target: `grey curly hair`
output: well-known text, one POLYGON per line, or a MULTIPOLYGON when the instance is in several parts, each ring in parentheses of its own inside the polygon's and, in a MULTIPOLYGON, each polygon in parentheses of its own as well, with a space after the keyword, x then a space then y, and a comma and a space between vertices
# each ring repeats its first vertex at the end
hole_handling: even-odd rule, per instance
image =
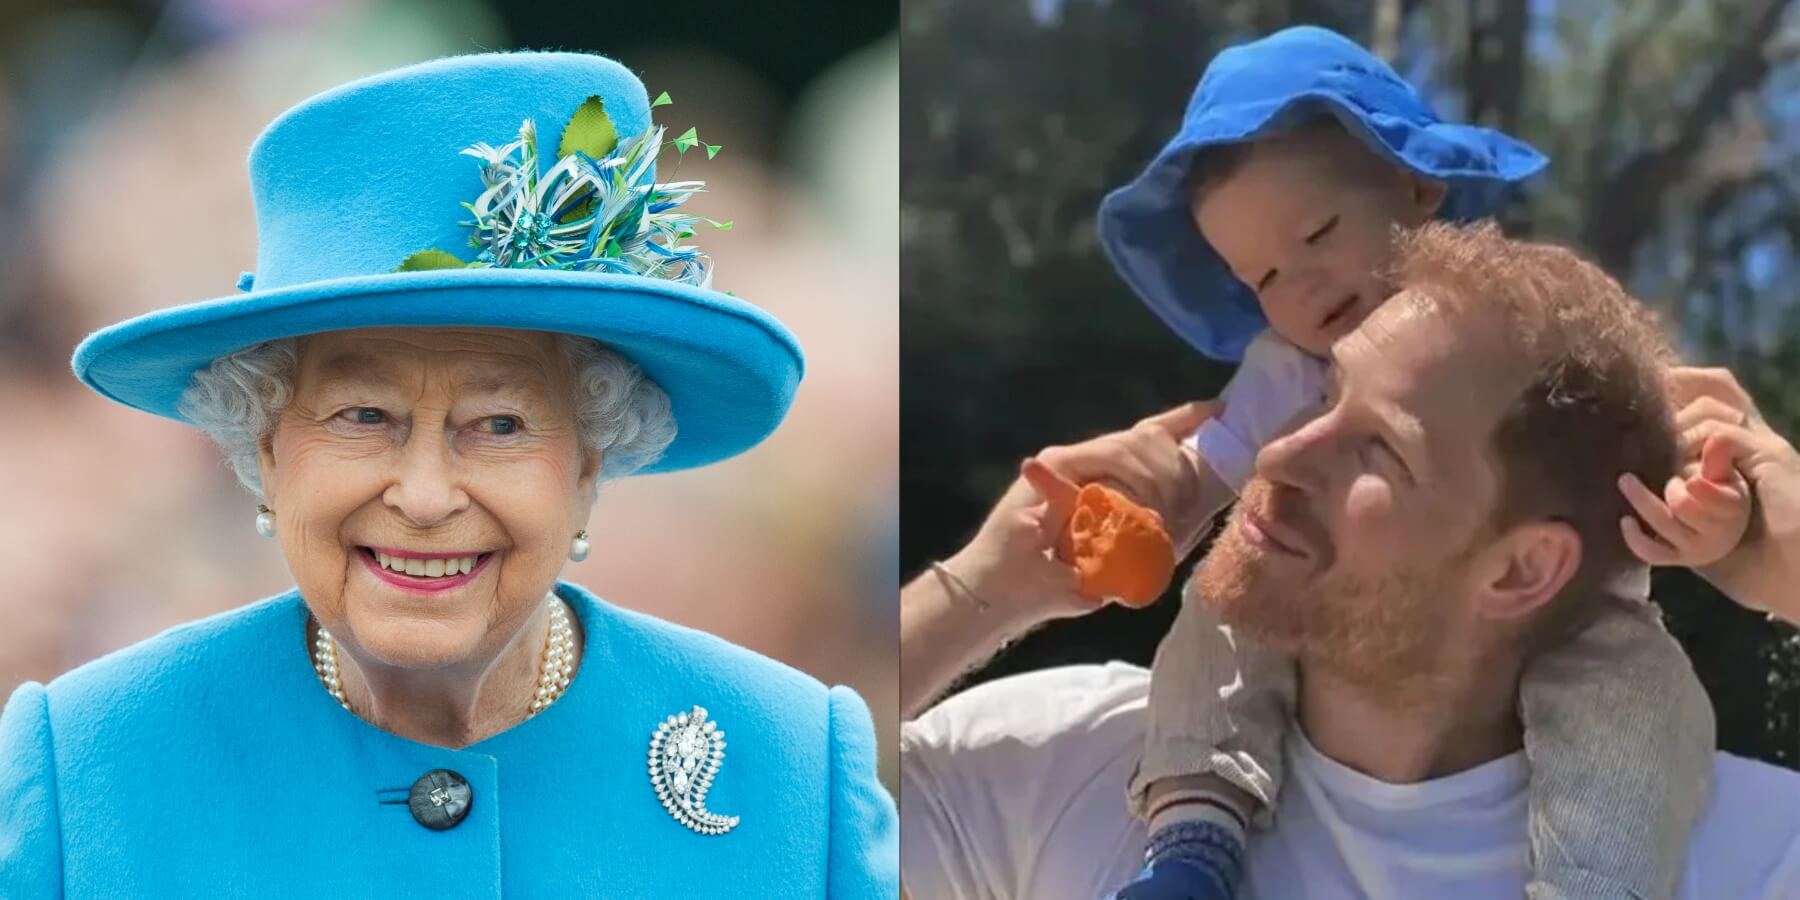
MULTIPOLYGON (((557 335, 574 376, 574 403, 582 449, 603 453, 600 481, 623 477, 657 461, 676 437, 676 425, 666 393, 630 361, 596 341, 572 335, 557 335)), ((257 459, 260 443, 293 398, 292 379, 298 356, 298 338, 286 338, 269 341, 223 356, 195 374, 179 402, 177 411, 215 440, 242 485, 259 497, 264 496, 257 459)))

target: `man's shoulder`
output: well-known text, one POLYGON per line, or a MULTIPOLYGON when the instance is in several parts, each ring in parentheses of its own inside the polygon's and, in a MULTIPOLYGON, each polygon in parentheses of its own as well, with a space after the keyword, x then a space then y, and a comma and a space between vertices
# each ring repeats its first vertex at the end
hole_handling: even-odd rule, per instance
POLYGON ((1725 752, 1715 753, 1710 793, 1700 827, 1726 830, 1735 835, 1746 822, 1756 831, 1781 833, 1800 839, 1800 772, 1725 752))
POLYGON ((902 727, 902 751, 970 751, 999 746, 1040 748, 1067 743, 1141 743, 1150 685, 1150 671, 1137 666, 1111 661, 1103 665, 1078 665, 1043 669, 988 681, 953 695, 902 727))
POLYGON ((1008 821, 1022 815, 1068 816, 1097 828, 1116 813, 1119 825, 1129 822, 1123 801, 1125 784, 1141 753, 1148 722, 1149 671, 1124 663, 1049 668, 991 681, 952 696, 902 728, 900 743, 902 778, 927 793, 943 794, 943 802, 982 808, 1008 821))
MULTIPOLYGON (((1714 755, 1712 805, 1752 803, 1768 799, 1770 791, 1779 796, 1800 795, 1800 772, 1765 762, 1721 751, 1714 755)), ((1794 821, 1800 822, 1800 804, 1793 804, 1786 810, 1794 821)))
POLYGON ((1692 834, 1682 897, 1788 897, 1800 892, 1800 772, 1723 752, 1715 755, 1709 802, 1692 834))
POLYGON ((1128 879, 1141 858, 1144 836, 1125 805, 1125 786, 1141 751, 1148 716, 1149 672, 1136 666, 1111 663, 1044 669, 987 682, 956 694, 901 728, 900 803, 908 839, 902 842, 902 877, 915 896, 967 898, 998 896, 1094 898, 1128 879))

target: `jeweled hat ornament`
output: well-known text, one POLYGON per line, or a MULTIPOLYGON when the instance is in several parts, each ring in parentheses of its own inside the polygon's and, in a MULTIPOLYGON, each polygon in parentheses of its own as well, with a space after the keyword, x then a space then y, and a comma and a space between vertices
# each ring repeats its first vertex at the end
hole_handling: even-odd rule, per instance
POLYGON ((103 395, 141 410, 180 420, 177 404, 194 373, 221 356, 272 339, 343 329, 398 326, 515 328, 574 334, 598 340, 637 363, 669 396, 679 435, 662 458, 642 472, 683 470, 732 456, 758 443, 782 421, 802 375, 804 361, 796 339, 774 317, 748 302, 712 289, 712 261, 692 242, 698 231, 731 227, 681 210, 701 181, 656 181, 658 156, 672 156, 675 164, 720 152, 691 129, 671 140, 650 111, 671 102, 665 93, 652 104, 639 78, 613 60, 585 53, 519 52, 450 57, 372 76, 311 97, 275 119, 250 147, 249 170, 259 235, 257 269, 239 279, 240 294, 151 312, 93 333, 77 348, 72 363, 77 377, 103 395))

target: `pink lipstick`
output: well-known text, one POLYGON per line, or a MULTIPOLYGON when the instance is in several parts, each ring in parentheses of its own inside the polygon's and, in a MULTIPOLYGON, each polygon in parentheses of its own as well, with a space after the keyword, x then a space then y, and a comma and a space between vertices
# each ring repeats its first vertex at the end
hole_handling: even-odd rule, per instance
MULTIPOLYGON (((371 549, 359 546, 358 553, 371 574, 396 587, 414 593, 433 594, 453 589, 468 583, 481 574, 495 555, 491 552, 479 556, 470 572, 452 576, 413 576, 382 567, 371 549)), ((451 554, 419 554, 411 558, 447 558, 451 554)))

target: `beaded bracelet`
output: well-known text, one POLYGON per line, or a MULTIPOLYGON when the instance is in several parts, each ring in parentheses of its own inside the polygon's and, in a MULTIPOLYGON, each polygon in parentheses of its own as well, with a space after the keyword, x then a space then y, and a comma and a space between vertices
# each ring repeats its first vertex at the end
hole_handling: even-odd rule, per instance
POLYGON ((991 605, 970 587, 941 561, 933 560, 930 564, 931 570, 943 580, 949 594, 953 596, 960 595, 975 606, 977 613, 985 614, 991 609, 991 605))

